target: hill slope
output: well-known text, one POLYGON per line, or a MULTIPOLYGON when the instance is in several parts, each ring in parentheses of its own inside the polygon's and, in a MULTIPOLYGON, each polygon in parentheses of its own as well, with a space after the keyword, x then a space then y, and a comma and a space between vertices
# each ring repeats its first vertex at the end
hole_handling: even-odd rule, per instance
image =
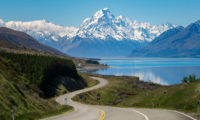
POLYGON ((36 117, 40 117, 50 113, 54 113, 60 111, 66 110, 72 108, 58 106, 53 100, 45 99, 43 98, 48 98, 68 92, 86 87, 87 85, 85 81, 81 76, 79 76, 73 63, 69 60, 52 57, 45 56, 31 55, 22 54, 4 53, 0 52, 0 119, 4 120, 10 119, 11 111, 13 109, 15 110, 15 114, 17 119, 22 120, 32 119, 36 117))
POLYGON ((138 48, 146 45, 149 42, 139 42, 131 40, 129 40, 117 41, 112 38, 111 38, 108 40, 91 39, 87 38, 83 38, 76 36, 77 37, 73 38, 73 42, 64 42, 64 43, 59 45, 61 49, 64 53, 68 53, 68 55, 72 56, 85 57, 89 57, 87 58, 94 57, 117 57, 115 56, 121 57, 128 56, 133 48, 138 48))
POLYGON ((18 31, 13 30, 8 28, 2 27, 0 27, 0 41, 1 43, 4 42, 4 44, 1 44, 0 47, 8 47, 3 45, 8 45, 9 48, 17 48, 17 47, 22 49, 23 47, 24 49, 27 48, 34 49, 39 51, 43 51, 53 53, 64 55, 64 54, 53 48, 52 48, 40 43, 36 40, 30 36, 25 33, 18 31), (10 43, 10 45, 7 44, 10 43))
POLYGON ((185 28, 181 27, 178 27, 167 31, 162 34, 151 43, 147 46, 143 48, 133 50, 131 55, 129 56, 136 57, 200 57, 200 47, 199 49, 200 43, 200 21, 198 21, 196 22, 191 24, 185 28))

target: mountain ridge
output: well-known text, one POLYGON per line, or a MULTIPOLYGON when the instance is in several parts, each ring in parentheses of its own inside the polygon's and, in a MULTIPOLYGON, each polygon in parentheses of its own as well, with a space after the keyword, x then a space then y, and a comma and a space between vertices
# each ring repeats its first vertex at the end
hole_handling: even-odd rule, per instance
MULTIPOLYGON (((118 36, 120 40, 124 39, 137 40, 146 40, 140 36, 123 36, 119 34, 124 34, 124 32, 127 34, 135 34, 138 32, 138 34, 142 34, 140 30, 137 28, 143 29, 152 28, 146 31, 147 32, 153 32, 150 34, 152 34, 150 38, 148 40, 150 41, 161 33, 165 31, 170 28, 177 26, 175 25, 170 24, 156 25, 151 25, 150 23, 146 22, 137 22, 136 20, 132 21, 129 19, 121 15, 116 17, 114 16, 108 8, 103 8, 98 11, 91 17, 87 18, 84 20, 79 28, 73 27, 63 26, 54 24, 45 20, 38 20, 26 22, 18 21, 12 21, 4 22, 4 21, 0 19, 0 26, 4 27, 13 28, 11 29, 22 31, 30 35, 36 39, 41 41, 44 42, 52 41, 56 42, 60 39, 67 38, 72 38, 78 35, 79 36, 81 37, 81 31, 87 22, 92 18, 96 21, 103 17, 105 21, 106 20, 109 20, 105 23, 109 23, 114 24, 111 22, 118 24, 117 28, 118 27, 125 25, 125 27, 128 27, 126 31, 120 30, 116 32, 119 32, 118 36), (134 29, 138 30, 134 33, 134 29), (132 29, 132 33, 127 32, 131 32, 132 29), (110 19, 105 19, 108 18, 110 19)), ((145 33, 143 31, 143 33, 145 37, 145 33)), ((94 21, 91 22, 94 23, 94 21)), ((112 35, 111 36, 114 38, 112 35)))
POLYGON ((147 22, 137 22, 136 20, 132 21, 126 17, 120 16, 115 17, 113 13, 107 8, 103 8, 98 11, 92 16, 84 20, 79 28, 63 26, 54 24, 50 22, 43 20, 28 22, 13 21, 5 22, 2 20, 0 20, 0 26, 3 26, 17 30, 22 31, 30 35, 42 43, 49 46, 57 49, 65 53, 75 57, 104 57, 106 56, 98 55, 100 51, 93 45, 98 45, 102 53, 107 54, 106 57, 112 57, 126 56, 130 54, 132 50, 141 47, 146 46, 150 42, 156 37, 165 31, 176 26, 171 24, 156 25, 152 25, 147 22), (127 45, 127 51, 123 50, 127 45), (120 47, 119 43, 122 43, 121 47, 120 47))
POLYGON ((42 44, 38 41, 33 38, 27 34, 19 31, 13 30, 9 28, 4 27, 0 27, 0 38, 1 42, 5 45, 8 45, 8 43, 11 45, 7 46, 4 46, 0 45, 1 47, 14 48, 19 48, 21 47, 29 49, 35 49, 35 50, 47 52, 61 55, 65 55, 66 54, 62 53, 59 51, 46 45, 42 44))
POLYGON ((131 55, 129 56, 134 57, 196 57, 200 57, 200 47, 199 49, 200 43, 200 21, 199 21, 192 23, 184 28, 183 27, 179 27, 171 29, 163 33, 158 37, 150 44, 143 48, 133 50, 131 55), (162 37, 166 35, 168 37, 162 37))
POLYGON ((107 36, 110 36, 115 39, 118 40, 133 40, 150 41, 161 33, 170 28, 172 28, 176 26, 177 25, 168 24, 158 25, 151 25, 150 23, 146 22, 141 23, 136 21, 132 21, 129 19, 120 15, 120 16, 115 17, 108 8, 103 8, 96 12, 92 17, 88 18, 85 19, 82 24, 79 28, 77 32, 77 35, 83 38, 92 38, 107 39, 106 35, 107 36))

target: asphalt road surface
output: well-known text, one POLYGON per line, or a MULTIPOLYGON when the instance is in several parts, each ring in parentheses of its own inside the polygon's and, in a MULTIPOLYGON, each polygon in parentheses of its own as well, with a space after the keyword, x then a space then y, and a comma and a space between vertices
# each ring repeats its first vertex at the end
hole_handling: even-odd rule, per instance
POLYGON ((45 120, 198 120, 184 113, 176 111, 159 109, 149 109, 129 108, 122 108, 105 106, 91 105, 82 104, 77 102, 72 101, 71 98, 78 94, 92 90, 102 87, 108 84, 108 83, 105 79, 97 77, 91 77, 94 79, 98 80, 100 83, 97 85, 90 88, 85 88, 87 89, 80 90, 63 95, 57 98, 56 100, 59 104, 66 105, 66 104, 74 107, 74 111, 64 114, 48 118, 42 119, 45 120))

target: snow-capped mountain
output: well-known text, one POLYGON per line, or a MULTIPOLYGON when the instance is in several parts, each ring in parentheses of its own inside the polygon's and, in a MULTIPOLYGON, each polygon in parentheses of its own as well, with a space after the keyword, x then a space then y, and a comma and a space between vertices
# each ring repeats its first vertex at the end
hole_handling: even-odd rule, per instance
POLYGON ((158 37, 151 42, 151 43, 146 46, 142 48, 136 49, 132 51, 131 57, 171 57, 171 58, 175 57, 179 57, 184 58, 184 57, 191 58, 199 58, 200 56, 200 20, 199 20, 185 27, 179 26, 178 26, 175 28, 168 30, 164 32, 158 37))
POLYGON ((127 18, 120 15, 121 16, 116 17, 112 14, 108 8, 105 8, 98 11, 90 18, 86 18, 81 25, 78 30, 77 33, 78 36, 84 38, 90 38, 106 39, 111 37, 117 40, 125 40, 123 39, 130 40, 149 41, 151 41, 156 37, 158 36, 163 32, 171 28, 175 27, 175 25, 168 24, 160 25, 149 25, 151 24, 146 22, 142 23, 136 21, 132 21, 127 18))
POLYGON ((32 21, 28 22, 16 21, 11 21, 5 22, 2 20, 0 20, 0 26, 7 27, 15 30, 22 31, 30 35, 39 41, 50 46, 58 49, 68 54, 73 56, 86 57, 97 57, 124 56, 129 55, 132 49, 144 46, 151 42, 154 38, 158 36, 165 31, 172 28, 177 25, 166 24, 160 25, 152 25, 147 22, 137 22, 136 20, 132 21, 129 19, 120 15, 120 16, 116 17, 112 14, 108 8, 105 8, 98 11, 91 17, 84 20, 79 28, 63 26, 54 24, 50 22, 44 20, 32 21), (101 50, 101 55, 97 52, 101 50))
POLYGON ((7 27, 16 30, 24 32, 30 35, 36 39, 43 43, 53 42, 57 42, 64 37, 69 36, 67 37, 71 37, 70 38, 75 36, 76 32, 78 29, 74 27, 70 27, 58 25, 52 23, 45 20, 41 20, 25 22, 19 21, 12 21, 4 22, 4 21, 0 19, 0 27, 7 27))

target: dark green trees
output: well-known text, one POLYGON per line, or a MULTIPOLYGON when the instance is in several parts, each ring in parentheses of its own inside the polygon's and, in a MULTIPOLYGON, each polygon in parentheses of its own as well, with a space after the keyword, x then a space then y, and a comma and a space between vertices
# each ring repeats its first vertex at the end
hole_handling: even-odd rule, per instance
POLYGON ((74 64, 71 60, 58 58, 56 57, 41 56, 37 55, 18 54, 10 53, 4 53, 0 52, 0 58, 4 59, 4 60, 8 66, 10 66, 23 76, 28 79, 27 83, 25 84, 34 85, 39 88, 44 92, 43 96, 46 97, 52 97, 56 95, 56 90, 58 86, 58 85, 62 85, 69 91, 71 91, 79 89, 84 87, 87 86, 87 85, 83 79, 78 75, 76 68, 74 64))
POLYGON ((197 80, 196 75, 189 75, 189 77, 184 77, 182 80, 183 83, 188 83, 192 82, 199 81, 200 79, 198 79, 197 80))

